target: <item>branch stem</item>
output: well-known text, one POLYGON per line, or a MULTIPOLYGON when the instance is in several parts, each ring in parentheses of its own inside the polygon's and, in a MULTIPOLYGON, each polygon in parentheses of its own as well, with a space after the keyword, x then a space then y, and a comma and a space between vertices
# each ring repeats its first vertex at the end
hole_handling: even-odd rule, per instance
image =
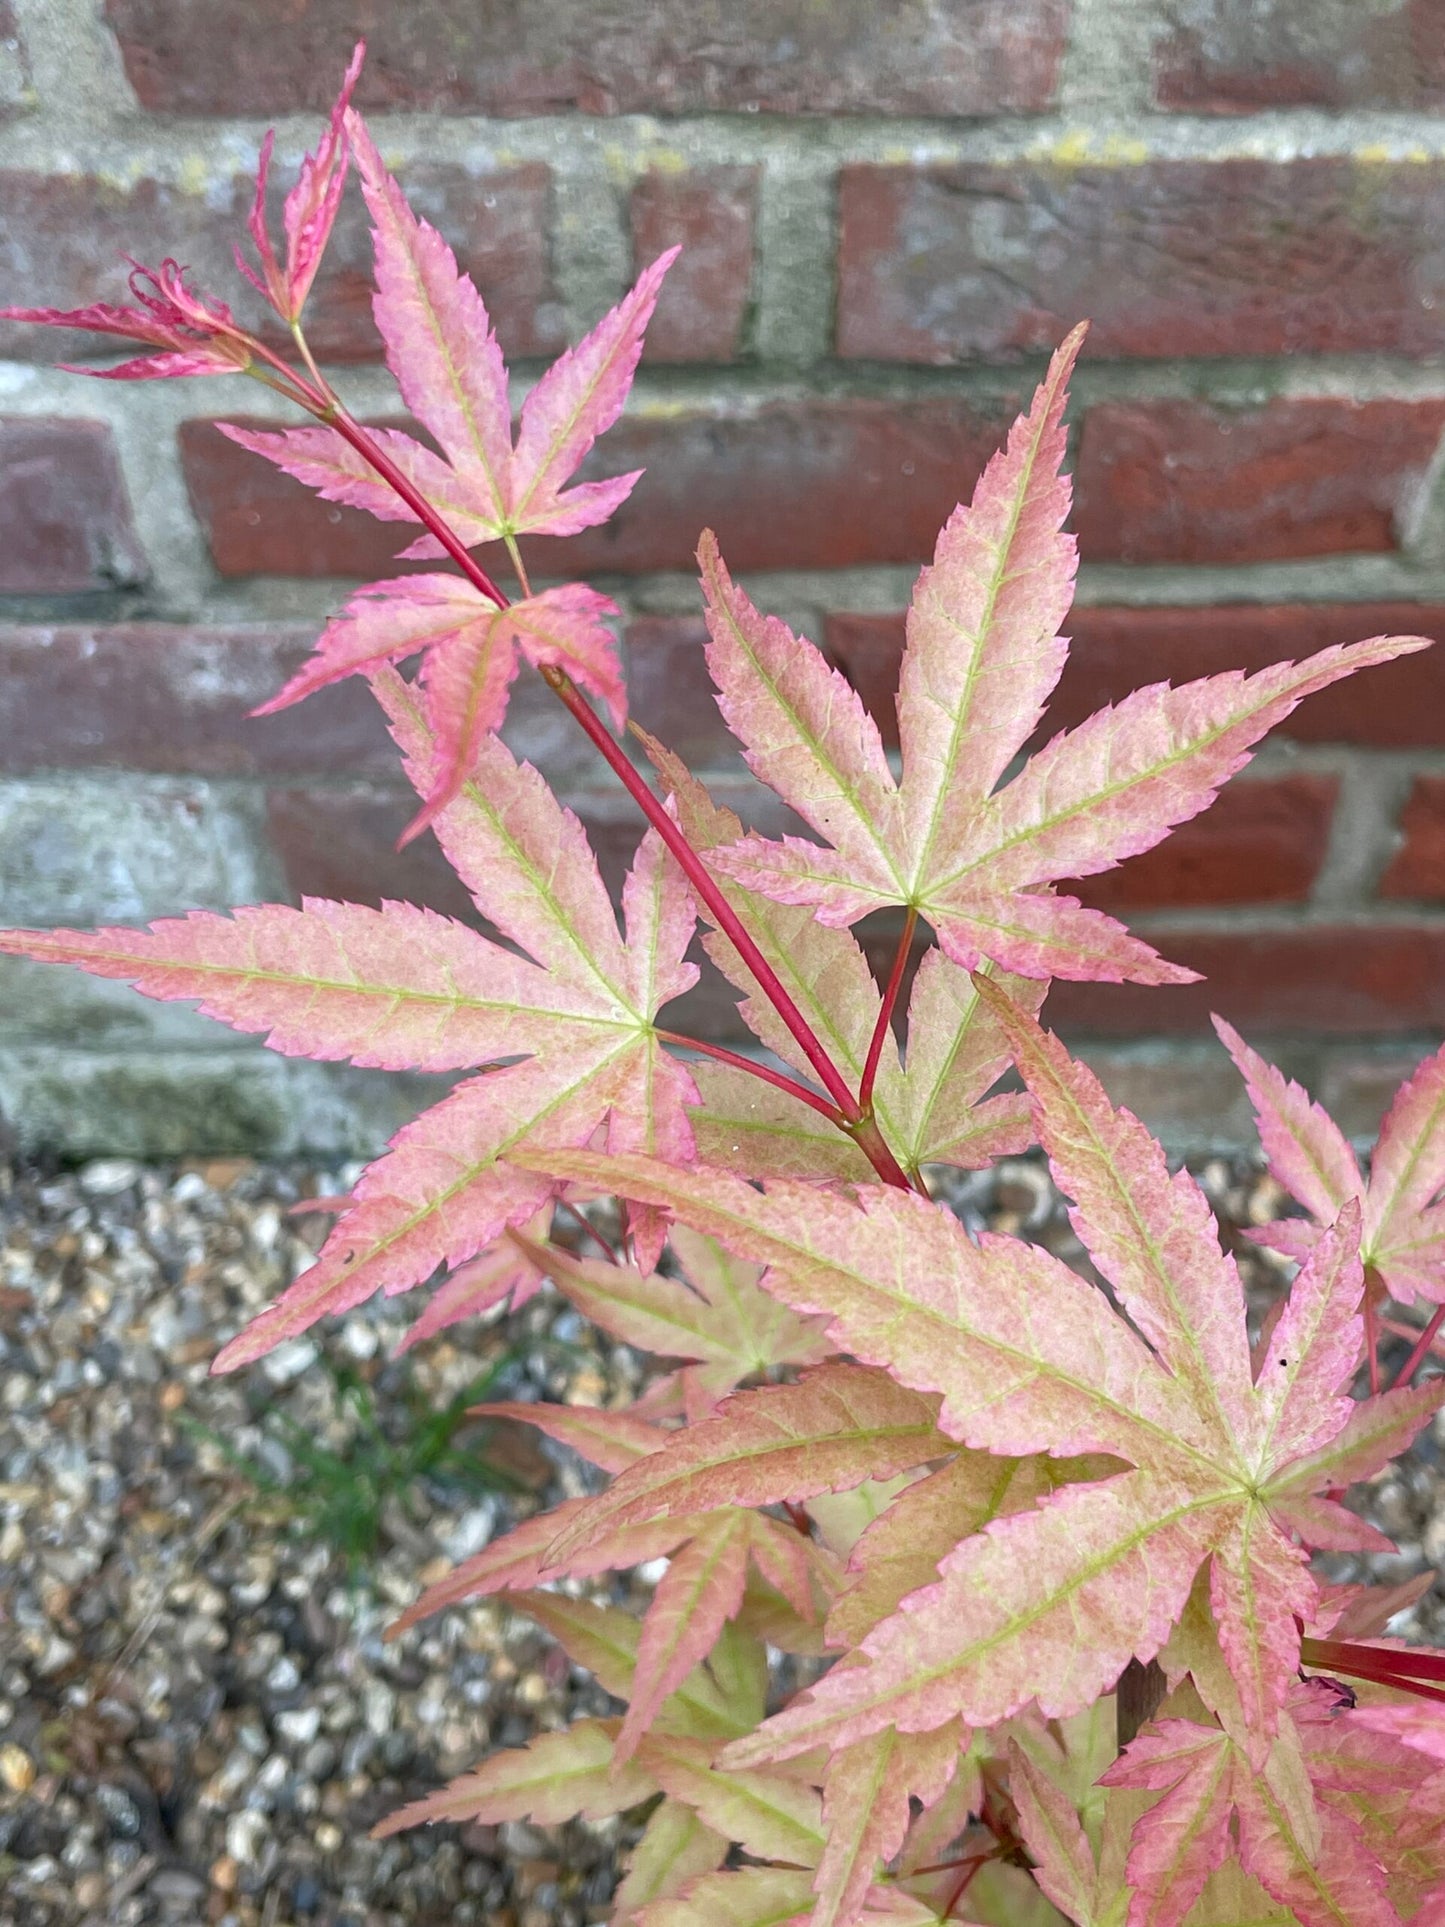
MULTIPOLYGON (((732 943, 798 1043, 823 1086, 849 1124, 856 1125, 862 1117, 858 1103, 786 989, 680 829, 562 669, 545 665, 540 672, 566 705, 679 864, 712 921, 732 943)), ((900 1170, 896 1181, 907 1182, 900 1170)))
POLYGON ((866 1113, 870 1113, 875 1082, 885 1042, 889 1034, 917 924, 917 910, 910 905, 883 995, 866 1059, 859 1091, 859 1106, 866 1113))
POLYGON ((1392 1379, 1390 1389, 1409 1385, 1420 1366, 1434 1348, 1434 1341, 1445 1322, 1445 1304, 1441 1304, 1431 1317, 1406 1361, 1392 1379))
POLYGON ((509 600, 475 560, 447 523, 366 432, 338 403, 333 402, 327 411, 311 410, 337 432, 361 455, 407 504, 474 586, 500 609, 508 608, 509 600))
POLYGON ((532 590, 515 537, 509 532, 504 539, 506 547, 524 597, 531 598, 532 590))
POLYGON ((807 1104, 835 1126, 843 1127, 846 1122, 838 1108, 800 1082, 727 1048, 664 1029, 658 1029, 655 1034, 664 1042, 698 1052, 762 1080, 807 1104))

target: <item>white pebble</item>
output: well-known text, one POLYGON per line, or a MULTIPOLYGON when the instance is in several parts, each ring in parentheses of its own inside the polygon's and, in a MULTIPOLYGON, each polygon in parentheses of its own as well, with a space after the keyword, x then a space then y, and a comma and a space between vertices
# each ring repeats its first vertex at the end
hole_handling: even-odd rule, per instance
POLYGON ((263 1360, 263 1369, 271 1382, 279 1387, 289 1384, 314 1364, 318 1355, 316 1345, 308 1338, 297 1338, 282 1344, 263 1360))
POLYGON ((141 1174, 139 1166, 132 1160, 116 1158, 94 1160, 85 1166, 79 1174, 79 1182, 82 1190, 89 1195, 106 1197, 118 1195, 136 1184, 141 1174))

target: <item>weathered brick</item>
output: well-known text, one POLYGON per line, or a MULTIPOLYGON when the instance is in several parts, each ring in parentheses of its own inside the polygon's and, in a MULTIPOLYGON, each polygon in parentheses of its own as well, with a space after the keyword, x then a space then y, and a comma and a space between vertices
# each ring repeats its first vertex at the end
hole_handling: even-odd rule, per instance
MULTIPOLYGON (((242 239, 254 185, 242 175, 192 189, 144 177, 128 187, 86 174, 45 175, 15 170, 0 174, 0 305, 79 307, 98 300, 125 301, 130 270, 127 255, 150 264, 171 256, 191 268, 195 285, 223 296, 243 322, 274 338, 279 326, 235 269, 231 246, 242 239)), ((415 209, 442 232, 485 296, 503 346, 514 355, 551 354, 564 345, 563 315, 554 293, 550 252, 552 177, 544 164, 526 163, 477 174, 450 165, 416 162, 399 174, 415 209)), ((354 192, 346 200, 307 311, 308 336, 316 353, 331 359, 363 359, 381 352, 371 313, 371 246, 364 206, 354 192)), ((0 322, 0 355, 43 361, 116 355, 121 345, 112 337, 57 334, 28 324, 0 322)), ((288 176, 278 169, 277 203, 288 176)))
POLYGON ((1445 96, 1445 9, 1440 0, 1385 0, 1366 6, 1355 0, 1167 0, 1154 53, 1154 92, 1159 106, 1195 112, 1233 114, 1291 106, 1415 108, 1437 105, 1445 96))
POLYGON ((1438 1047, 1438 1039, 1421 1039, 1413 1045, 1390 1044, 1356 1049, 1341 1045, 1325 1052, 1321 1075, 1313 1087, 1314 1094, 1348 1137, 1372 1141, 1401 1084, 1416 1070, 1424 1057, 1438 1047))
POLYGON ((1084 421, 1077 464, 1078 509, 1075 521, 1083 556, 1090 561, 1230 563, 1397 549, 1445 425, 1445 402, 1388 400, 1358 403, 1336 398, 1278 399, 1260 408, 1237 410, 1195 401, 1107 402, 1090 410, 1084 421))
MULTIPOLYGON (((139 622, 125 625, 0 625, 0 733, 7 771, 116 768, 150 773, 234 777, 396 777, 399 755, 362 677, 349 678, 271 716, 253 717, 249 711, 273 696, 312 650, 320 624, 212 627, 139 622)), ((516 752, 563 777, 593 752, 539 679, 526 675, 513 688, 506 735, 516 752)))
POLYGON ((129 77, 146 108, 167 112, 264 114, 329 106, 350 44, 364 32, 370 53, 358 96, 363 106, 527 116, 571 108, 594 114, 722 109, 774 112, 905 112, 972 115, 1043 109, 1054 95, 1070 0, 917 0, 905 10, 881 10, 870 0, 705 0, 518 0, 503 15, 478 11, 472 0, 412 0, 404 7, 377 7, 368 0, 256 0, 239 35, 227 0, 107 0, 106 14, 118 37, 129 77))
POLYGON ((283 1058, 254 1046, 206 1051, 0 1049, 0 1111, 22 1150, 80 1159, 104 1154, 165 1159, 203 1155, 366 1157, 377 1155, 393 1132, 444 1093, 449 1080, 283 1058))
MULTIPOLYGON (((940 524, 973 485, 1006 430, 1012 401, 981 404, 952 398, 902 403, 868 399, 774 403, 725 415, 663 411, 629 417, 610 433, 581 473, 592 476, 643 467, 648 472, 610 524, 564 540, 524 544, 531 566, 550 575, 692 570, 700 530, 713 526, 734 569, 844 566, 857 563, 918 561, 931 554, 940 524)), ((181 456, 190 494, 220 573, 230 577, 260 574, 360 576, 389 570, 406 532, 357 511, 328 505, 216 432, 208 421, 190 421, 180 429, 181 456)))
POLYGON ((109 592, 138 586, 148 574, 110 429, 100 422, 62 418, 0 417, 0 572, 0 594, 60 596, 109 592))
POLYGON ((320 692, 303 705, 255 719, 248 712, 275 694, 309 652, 316 636, 311 624, 213 629, 144 622, 110 627, 19 625, 0 627, 0 732, 8 770, 115 767, 145 772, 229 776, 264 774, 395 771, 397 754, 364 682, 359 677, 320 692))
POLYGON ((1378 884, 1378 893, 1382 898, 1445 901, 1445 777, 1416 776, 1400 820, 1401 844, 1378 884))
POLYGON ((1382 351, 1416 355, 1438 352, 1445 341, 1445 170, 1439 163, 1324 156, 1293 161, 1129 159, 1106 165, 1049 162, 923 166, 865 164, 842 170, 837 347, 845 357, 942 364, 1051 348, 1080 318, 1092 318, 1091 356, 1158 357, 1382 351))
POLYGON ((692 768, 702 769, 734 756, 733 742, 718 710, 715 690, 705 662, 706 626, 701 618, 646 616, 631 621, 626 630, 627 674, 630 717, 661 740, 692 768))
POLYGON ((224 909, 265 895, 269 876, 251 812, 203 783, 110 774, 96 777, 8 778, 0 787, 0 923, 30 927, 137 921, 200 907, 224 909))
POLYGON ((372 784, 275 788, 267 794, 266 833, 293 897, 311 896, 377 905, 384 899, 412 902, 474 924, 479 921, 476 907, 429 833, 398 851, 395 843, 416 809, 415 794, 396 785, 372 784))
POLYGON ((1049 1020, 1067 1035, 1139 1036, 1204 1032, 1211 1010, 1225 1015, 1248 1035, 1263 1032, 1381 1035, 1445 1029, 1445 928, 1393 923, 1310 925, 1274 930, 1179 928, 1148 934, 1165 956, 1202 972, 1205 981, 1182 987, 1056 983, 1050 992, 1049 1020))
POLYGON ((669 246, 680 245, 684 251, 669 271, 645 343, 645 359, 654 362, 729 362, 739 354, 751 298, 755 220, 759 178, 758 169, 738 166, 680 172, 654 167, 634 187, 630 202, 635 267, 639 270, 669 246))
POLYGON ((0 119, 5 119, 35 104, 28 57, 23 37, 9 0, 0 0, 0 119))
MULTIPOLYGON (((1445 643, 1445 606, 1410 603, 1127 607, 1079 604, 1065 624, 1074 647, 1035 741, 1040 741, 1139 688, 1163 680, 1176 684, 1232 669, 1257 670, 1279 660, 1298 660, 1323 648, 1382 634, 1422 635, 1445 643)), ((1445 647, 1437 646, 1338 684, 1310 698, 1274 732, 1300 741, 1350 743, 1395 749, 1445 744, 1445 647)), ((898 743, 894 699, 904 635, 903 615, 837 614, 827 618, 826 651, 859 691, 891 747, 898 743)))

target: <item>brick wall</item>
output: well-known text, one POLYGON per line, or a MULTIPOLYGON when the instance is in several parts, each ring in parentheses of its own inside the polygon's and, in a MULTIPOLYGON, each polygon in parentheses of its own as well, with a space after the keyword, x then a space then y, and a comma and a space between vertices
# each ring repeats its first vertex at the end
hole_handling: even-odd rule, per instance
MULTIPOLYGON (((1265 662, 1389 628, 1445 636, 1445 0, 516 0, 252 0, 242 16, 224 0, 0 0, 0 301, 85 302, 121 290, 120 252, 178 255, 223 287, 261 133, 276 119, 283 177, 310 139, 358 31, 372 39, 361 98, 410 193, 476 274, 522 382, 620 294, 637 262, 682 239, 633 403, 594 472, 646 464, 647 476, 615 523, 549 552, 618 597, 641 719, 751 802, 708 697, 689 554, 705 522, 756 595, 825 645, 885 726, 910 579, 1066 326, 1094 317, 1073 413, 1083 563, 1075 655, 1052 717, 1065 722, 1143 682, 1265 662)), ((409 805, 365 692, 351 685, 265 723, 242 718, 290 669, 351 580, 390 566, 394 532, 312 498, 214 433, 213 411, 269 417, 259 389, 87 384, 52 371, 53 336, 0 328, 0 916, 19 923, 128 919, 282 893, 398 894, 465 910, 433 847, 391 851, 409 805)), ((1051 1009, 1115 1085, 1182 1144, 1227 1140, 1246 1128, 1236 1082, 1204 1032, 1211 1005, 1281 1052, 1361 1134, 1373 1129, 1389 1081, 1445 1029, 1445 649, 1334 690, 1307 706, 1209 815, 1088 891, 1210 979, 1188 991, 1061 986, 1051 1009)), ((400 1082, 281 1062, 189 1016, 62 973, 16 969, 0 996, 0 1107, 24 1139, 65 1149, 371 1145, 416 1099, 400 1082)), ((315 342, 360 413, 395 413, 366 304, 367 236, 353 204, 317 294, 315 342)), ((519 697, 511 734, 578 806, 615 871, 634 830, 536 684, 519 697)), ((695 1022, 727 1029, 728 1001, 712 993, 695 1022)))

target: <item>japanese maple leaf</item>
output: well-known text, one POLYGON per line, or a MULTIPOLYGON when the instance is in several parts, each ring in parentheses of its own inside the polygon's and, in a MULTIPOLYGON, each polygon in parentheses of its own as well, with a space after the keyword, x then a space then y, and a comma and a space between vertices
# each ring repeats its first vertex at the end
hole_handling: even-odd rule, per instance
POLYGON ((1133 1889, 1127 1927, 1179 1927, 1213 1875, 1236 1853, 1243 1868, 1304 1927, 1395 1927, 1445 1875, 1445 1777, 1399 1741, 1363 1726, 1324 1681, 1312 1680, 1293 1687, 1279 1740, 1261 1770, 1223 1728, 1172 1718, 1145 1730, 1103 1777, 1104 1786, 1152 1791, 1165 1796, 1135 1823, 1126 1874, 1133 1889), (1301 1805, 1300 1792, 1306 1785, 1317 1811, 1301 1805))
MULTIPOLYGON (((582 828, 533 771, 492 736, 479 746, 476 777, 436 821, 441 844, 487 920, 527 955, 517 955, 464 926, 411 906, 385 903, 380 910, 307 900, 299 910, 276 905, 162 921, 149 929, 0 933, 0 947, 12 954, 77 964, 95 974, 129 980, 151 997, 199 1001, 203 1010, 242 1031, 262 1032, 281 1053, 445 1072, 515 1060, 470 1078, 402 1131, 363 1177, 312 1268, 218 1356, 216 1370, 245 1364, 326 1314, 350 1309, 380 1288, 395 1294, 475 1255, 505 1227, 532 1218, 552 1192, 548 1181, 512 1162, 512 1152, 528 1139, 583 1144, 603 1125, 608 1145, 687 1159, 693 1146, 684 1106, 696 1096, 687 1072, 664 1053, 652 1022, 660 1005, 692 986, 697 970, 682 960, 695 924, 687 890, 652 831, 643 839, 623 891, 624 939, 582 828)), ((388 671, 377 683, 417 787, 430 787, 435 750, 411 690, 388 671)))
POLYGON ((421 675, 429 724, 438 749, 430 792, 399 841, 402 846, 420 833, 453 798, 476 766, 481 740, 501 729, 520 656, 539 666, 558 666, 606 703, 619 730, 626 724, 626 699, 615 643, 602 618, 619 614, 616 603, 582 583, 548 589, 502 608, 460 575, 433 573, 376 582, 361 590, 325 628, 314 655, 280 692, 253 712, 259 716, 287 708, 326 684, 425 652, 421 675))
POLYGON ((727 1175, 580 1154, 540 1155, 534 1167, 574 1181, 608 1183, 662 1206, 767 1268, 764 1286, 796 1309, 829 1317, 834 1344, 918 1390, 941 1393, 940 1429, 972 1448, 1005 1455, 1107 1453, 1133 1469, 1055 1494, 1035 1510, 995 1521, 944 1559, 941 1576, 865 1636, 856 1656, 723 1757, 739 1767, 850 1744, 890 1726, 926 1733, 957 1716, 974 1726, 997 1723, 1035 1698, 1046 1716, 1066 1717, 1110 1687, 1130 1658, 1157 1654, 1206 1561, 1222 1644, 1239 1683, 1253 1744, 1266 1749, 1300 1653, 1296 1616, 1308 1621, 1317 1591, 1302 1546, 1378 1546, 1375 1532, 1321 1493, 1366 1475, 1404 1446, 1445 1396, 1445 1385, 1389 1394, 1358 1409, 1342 1392, 1358 1355, 1360 1272, 1351 1225, 1336 1226, 1300 1273, 1257 1381, 1252 1380, 1239 1275, 1219 1248, 1209 1205, 1188 1174, 1170 1177, 1161 1148, 1045 1033, 984 981, 1035 1101, 1040 1133, 1084 1244, 1116 1293, 1123 1313, 1046 1252, 995 1236, 972 1243, 958 1222, 918 1196, 880 1187, 856 1197, 780 1180, 759 1191, 727 1175))
POLYGON ((76 310, 14 307, 0 308, 0 318, 77 329, 147 343, 162 351, 106 369, 59 363, 65 371, 103 379, 146 379, 246 372, 252 361, 254 344, 222 301, 193 291, 187 280, 188 270, 169 257, 154 270, 134 263, 129 282, 134 305, 95 303, 76 310))
POLYGON ((1307 1092, 1252 1050, 1231 1026, 1216 1017, 1215 1027, 1246 1081, 1272 1175, 1310 1212, 1315 1221, 1285 1220, 1251 1229, 1251 1238, 1299 1258, 1308 1252, 1349 1201, 1358 1201, 1362 1214, 1361 1259, 1394 1298, 1445 1303, 1445 1205, 1437 1201, 1445 1185, 1445 1049, 1424 1061, 1398 1091, 1381 1126, 1368 1184, 1347 1140, 1333 1120, 1307 1092))
MULTIPOLYGON (((885 1037, 874 1088, 874 1111, 887 1143, 905 1170, 914 1173, 930 1162, 979 1169, 1034 1142, 1030 1105, 1021 1093, 987 1094, 1009 1063, 1007 1040, 967 973, 936 949, 927 952, 914 980, 908 1008, 908 1052, 902 1060, 891 1032, 885 1037)), ((859 1087, 881 1009, 880 993, 863 952, 850 932, 820 923, 808 908, 778 903, 719 872, 721 890, 852 1088, 859 1087)), ((744 1176, 868 1179, 869 1167, 855 1143, 800 1099, 725 1064, 702 1062, 693 1066, 703 1105, 692 1117, 701 1159, 744 1176)), ((716 803, 676 757, 640 731, 689 841, 707 859, 742 836, 742 824, 734 812, 716 803)), ((726 935, 712 928, 703 939, 712 962, 744 996, 739 1011, 760 1042, 806 1079, 812 1070, 726 935)), ((1045 987, 1022 977, 1002 980, 1013 1000, 1037 1011, 1045 987)))
POLYGON ((985 959, 1026 976, 1173 983, 1193 979, 1101 913, 1053 892, 1059 879, 1094 874, 1155 845, 1171 827, 1205 809, 1222 783, 1246 762, 1252 745, 1309 694, 1357 669, 1427 646, 1421 638, 1381 638, 1260 671, 1142 689, 1047 744, 1003 788, 996 787, 1035 728, 1068 654, 1059 629, 1069 607, 1075 566, 1074 539, 1060 533, 1071 495, 1061 470, 1067 378, 1083 337, 1077 328, 1058 352, 1030 410, 986 469, 972 503, 949 519, 912 598, 897 702, 903 776, 895 781, 877 728, 855 693, 814 646, 759 612, 729 577, 710 533, 699 549, 711 641, 708 658, 723 713, 753 768, 824 841, 748 836, 712 861, 739 881, 786 904, 810 905, 822 922, 848 926, 881 906, 904 905, 929 921, 947 955, 966 967, 985 959))
POLYGON ((274 130, 267 133, 260 152, 256 190, 247 224, 262 267, 258 276, 237 249, 235 259, 240 270, 288 325, 299 319, 333 229, 345 186, 350 154, 344 122, 365 56, 365 41, 357 43, 326 128, 315 152, 304 157, 297 181, 286 197, 282 214, 287 253, 284 268, 277 257, 268 229, 265 204, 274 145, 274 130))
MULTIPOLYGON (((599 435, 613 424, 625 403, 663 277, 679 250, 671 249, 645 270, 633 289, 580 344, 561 356, 534 387, 523 406, 514 446, 507 370, 482 298, 439 233, 412 212, 358 114, 349 110, 345 122, 373 225, 377 288, 373 306, 389 366, 411 415, 434 437, 441 454, 397 430, 369 430, 390 460, 439 512, 466 546, 533 533, 568 535, 606 520, 629 495, 641 472, 565 487, 599 435)), ((383 520, 420 520, 353 446, 328 427, 265 433, 226 426, 222 431, 330 499, 366 509, 383 520)), ((404 553, 431 558, 444 552, 429 535, 404 553)))

